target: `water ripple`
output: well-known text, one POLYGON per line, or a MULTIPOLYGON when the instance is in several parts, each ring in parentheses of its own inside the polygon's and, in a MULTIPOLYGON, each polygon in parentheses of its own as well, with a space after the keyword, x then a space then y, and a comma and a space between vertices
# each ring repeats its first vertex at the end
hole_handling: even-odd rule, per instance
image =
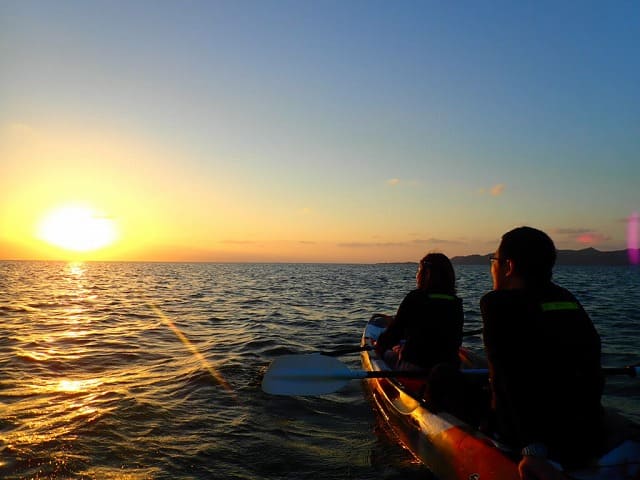
MULTIPOLYGON (((415 265, 321 265, 112 263, 0 262, 0 364, 3 374, 0 385, 0 478, 96 479, 293 479, 322 477, 327 480, 351 478, 363 480, 427 478, 428 473, 397 445, 373 410, 358 381, 350 383, 339 392, 320 398, 273 397, 260 391, 261 378, 270 361, 279 355, 332 349, 357 344, 362 327, 373 312, 392 313, 415 280, 415 265)), ((639 362, 639 269, 622 268, 596 269, 567 267, 558 270, 558 282, 572 289, 587 308, 603 338, 603 358, 609 366, 639 362)), ((486 267, 458 267, 458 290, 465 302, 466 329, 480 326, 479 297, 492 286, 486 267)), ((638 420, 638 384, 618 378, 609 380, 605 401, 638 420)), ((357 354, 342 357, 351 368, 359 368, 357 354)), ((480 336, 466 340, 473 348, 482 349, 480 336)))

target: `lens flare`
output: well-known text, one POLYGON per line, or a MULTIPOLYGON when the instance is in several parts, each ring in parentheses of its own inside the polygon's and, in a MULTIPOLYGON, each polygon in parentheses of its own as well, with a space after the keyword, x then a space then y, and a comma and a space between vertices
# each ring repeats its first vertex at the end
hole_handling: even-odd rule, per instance
POLYGON ((629 218, 628 223, 627 238, 628 254, 630 263, 634 265, 640 264, 639 228, 640 216, 637 212, 633 212, 629 218))
POLYGON ((211 376, 216 382, 224 387, 235 398, 236 396, 232 388, 228 383, 215 369, 189 340, 178 328, 171 319, 166 316, 156 305, 149 305, 151 309, 169 328, 187 348, 207 371, 209 372, 211 376))

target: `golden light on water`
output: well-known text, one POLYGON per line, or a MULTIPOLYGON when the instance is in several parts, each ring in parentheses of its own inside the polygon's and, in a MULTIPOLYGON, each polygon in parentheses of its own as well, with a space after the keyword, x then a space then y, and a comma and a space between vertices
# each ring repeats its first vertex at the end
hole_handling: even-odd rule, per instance
POLYGON ((68 262, 67 266, 69 273, 75 277, 81 277, 84 275, 85 271, 85 267, 83 262, 75 261, 73 262, 68 262))
POLYGON ((55 389, 56 392, 60 392, 73 393, 81 392, 93 389, 101 385, 102 381, 99 379, 73 380, 64 379, 59 381, 55 389))
MULTIPOLYGON (((2 396, 10 400, 1 405, 8 425, 0 434, 0 453, 4 452, 9 463, 4 467, 5 456, 0 455, 0 478, 4 472, 22 468, 21 457, 25 451, 33 466, 29 470, 34 478, 58 478, 73 470, 87 468, 76 476, 119 480, 153 478, 159 470, 156 466, 138 468, 128 465, 98 466, 82 462, 87 438, 112 439, 111 424, 121 418, 128 422, 132 413, 136 416, 131 432, 133 442, 139 431, 138 417, 146 425, 161 426, 165 419, 155 417, 159 397, 173 403, 173 392, 165 392, 166 379, 172 380, 176 372, 137 361, 138 344, 130 346, 131 335, 143 335, 149 326, 148 315, 144 319, 120 322, 120 310, 109 310, 106 314, 101 308, 117 298, 117 307, 123 305, 135 310, 139 309, 138 295, 126 299, 102 288, 101 278, 110 283, 117 277, 103 277, 101 266, 76 261, 63 264, 52 263, 40 273, 42 296, 26 297, 25 309, 16 312, 11 331, 16 343, 12 355, 24 371, 12 381, 8 381, 2 396), (52 445, 69 445, 70 451, 48 452, 52 445), (41 451, 47 452, 42 459, 38 456, 41 451)), ((166 325, 172 334, 165 330, 163 336, 172 341, 173 359, 167 359, 178 369, 197 374, 197 378, 215 386, 218 395, 238 399, 231 386, 199 349, 199 345, 190 341, 180 327, 157 307, 149 306, 153 313, 152 326, 166 325)), ((126 450, 129 432, 115 438, 126 450)), ((156 442, 157 436, 141 442, 156 442)))

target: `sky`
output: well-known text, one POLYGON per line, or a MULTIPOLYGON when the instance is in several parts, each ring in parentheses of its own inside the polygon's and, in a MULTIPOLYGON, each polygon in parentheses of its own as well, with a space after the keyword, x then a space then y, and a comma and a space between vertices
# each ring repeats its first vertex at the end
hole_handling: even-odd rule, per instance
POLYGON ((640 3, 633 1, 475 2, 344 0, 234 1, 67 1, 3 0, 0 4, 0 258, 168 261, 335 262, 363 263, 415 261, 431 250, 452 256, 493 252, 504 232, 523 224, 547 231, 560 249, 626 249, 628 222, 640 208, 640 3), (74 208, 86 213, 64 223, 51 220, 74 208))

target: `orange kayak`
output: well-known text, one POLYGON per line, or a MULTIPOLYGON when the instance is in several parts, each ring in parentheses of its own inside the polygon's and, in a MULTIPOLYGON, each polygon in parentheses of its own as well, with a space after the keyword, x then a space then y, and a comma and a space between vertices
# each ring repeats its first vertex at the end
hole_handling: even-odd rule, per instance
MULTIPOLYGON (((450 413, 443 412, 433 413, 422 398, 414 380, 393 378, 372 378, 365 381, 365 386, 368 390, 375 406, 388 423, 400 442, 420 461, 441 480, 519 480, 517 465, 519 461, 518 454, 450 413)), ((640 427, 619 415, 608 413, 610 423, 615 430, 611 432, 612 439, 610 451, 587 466, 578 470, 564 471, 569 479, 594 480, 640 480, 640 427)), ((384 316, 373 316, 364 329, 361 345, 371 347, 387 324, 384 316)), ((391 369, 372 349, 362 350, 361 358, 364 371, 381 371, 391 369)), ((486 363, 482 357, 465 349, 461 349, 462 369, 486 368, 486 363)))

